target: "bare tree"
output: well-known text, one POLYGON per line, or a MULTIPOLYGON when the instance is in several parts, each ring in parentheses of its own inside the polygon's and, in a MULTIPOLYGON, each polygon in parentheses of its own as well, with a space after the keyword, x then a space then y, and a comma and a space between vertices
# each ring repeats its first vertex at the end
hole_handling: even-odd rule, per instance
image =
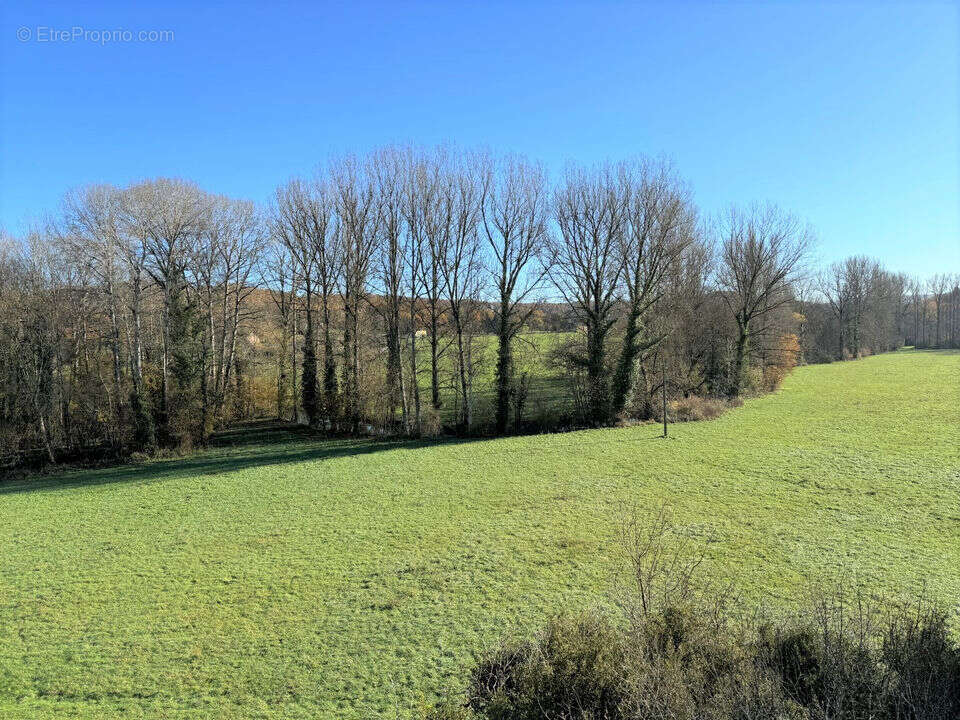
POLYGON ((72 246, 75 256, 83 262, 95 279, 106 300, 109 343, 112 361, 112 385, 104 387, 115 415, 119 412, 123 403, 123 348, 120 325, 121 266, 123 261, 120 255, 120 192, 111 185, 92 186, 68 193, 64 201, 62 231, 65 241, 72 246))
POLYGON ((951 282, 952 286, 950 293, 950 309, 951 319, 949 323, 951 344, 954 348, 960 345, 960 272, 953 275, 951 282))
POLYGON ((620 237, 620 252, 628 307, 622 347, 612 382, 611 414, 615 416, 622 413, 634 393, 637 365, 644 353, 657 346, 666 337, 667 327, 662 323, 658 332, 654 332, 647 317, 667 293, 666 281, 670 270, 693 240, 695 232, 696 218, 688 192, 672 168, 665 162, 642 161, 630 168, 625 230, 620 237))
POLYGON ((198 227, 207 199, 194 184, 179 180, 160 179, 144 183, 131 190, 137 198, 138 223, 145 236, 146 271, 162 292, 162 309, 161 396, 160 419, 166 435, 170 437, 170 377, 172 345, 181 340, 172 336, 173 314, 186 286, 185 273, 190 252, 190 243, 197 237, 198 227))
POLYGON ((277 189, 273 222, 273 232, 290 254, 296 278, 304 293, 303 303, 305 316, 303 354, 301 377, 301 403, 309 424, 316 425, 320 416, 320 401, 318 393, 314 306, 314 298, 318 261, 315 244, 311 236, 311 197, 307 186, 303 181, 294 179, 277 189))
POLYGON ((128 289, 127 317, 127 334, 130 347, 129 358, 132 385, 130 403, 135 425, 135 443, 139 449, 150 449, 156 442, 153 415, 144 386, 143 363, 143 323, 145 286, 147 282, 148 226, 148 198, 141 185, 123 190, 120 196, 118 246, 126 267, 126 282, 128 289))
POLYGON ((21 328, 16 349, 19 360, 17 364, 17 384, 25 388, 40 438, 50 464, 55 463, 52 421, 56 401, 57 339, 58 326, 56 314, 55 289, 58 283, 49 254, 51 250, 47 239, 34 232, 28 237, 28 252, 21 257, 23 272, 17 312, 21 319, 21 328))
POLYGON ((259 280, 254 274, 258 269, 265 247, 267 237, 264 226, 252 203, 236 201, 223 197, 214 197, 209 200, 206 211, 201 217, 195 253, 197 260, 195 267, 204 297, 206 313, 204 335, 204 370, 202 378, 204 429, 211 410, 218 424, 222 423, 224 408, 232 370, 235 366, 238 331, 251 312, 245 301, 256 288, 259 280))
POLYGON ((458 424, 462 431, 469 431, 472 424, 472 333, 481 291, 483 269, 479 229, 482 201, 482 184, 475 158, 469 157, 448 165, 443 174, 440 189, 441 212, 444 222, 437 236, 436 259, 443 288, 444 298, 449 310, 454 333, 457 357, 457 379, 461 406, 458 424))
POLYGON ((851 336, 853 356, 858 359, 861 355, 863 348, 863 322, 870 300, 870 278, 874 271, 875 261, 865 256, 859 255, 847 258, 844 262, 844 274, 850 305, 851 336))
POLYGON ((308 238, 312 246, 316 265, 316 292, 319 297, 322 341, 323 345, 321 410, 325 421, 336 422, 340 412, 336 359, 333 336, 334 326, 334 301, 342 268, 340 243, 333 194, 328 180, 321 176, 314 182, 312 198, 308 206, 307 220, 308 238))
POLYGON ((849 318, 851 302, 849 288, 846 278, 844 263, 836 262, 820 275, 819 284, 820 291, 827 301, 829 307, 837 323, 839 344, 837 356, 840 360, 844 359, 846 347, 846 334, 849 318))
POLYGON ((930 278, 927 285, 930 297, 934 304, 936 320, 935 343, 935 347, 941 347, 941 322, 944 306, 944 299, 950 289, 950 279, 949 275, 943 273, 939 273, 930 278))
POLYGON ((381 210, 370 168, 353 157, 346 157, 334 165, 332 173, 332 185, 337 212, 340 219, 339 232, 341 260, 341 292, 344 308, 342 388, 346 421, 354 433, 359 427, 361 407, 360 396, 360 322, 361 310, 367 298, 367 285, 371 265, 380 237, 381 210))
POLYGON ((555 194, 553 206, 560 233, 552 244, 552 269, 550 275, 557 288, 586 330, 586 356, 577 360, 587 369, 588 419, 596 423, 608 422, 610 399, 606 353, 607 337, 616 320, 615 310, 623 267, 623 255, 620 250, 627 223, 627 184, 620 167, 604 166, 590 171, 572 167, 567 170, 564 179, 555 194))
POLYGON ((812 235, 796 218, 770 205, 763 207, 755 205, 745 210, 731 208, 721 222, 720 230, 722 239, 718 285, 724 299, 736 322, 738 331, 730 391, 733 396, 740 394, 751 349, 751 339, 762 335, 765 329, 761 324, 766 317, 791 301, 790 281, 801 268, 812 244, 812 235))
POLYGON ((276 410, 278 419, 283 419, 288 397, 292 402, 292 420, 296 421, 296 356, 295 301, 298 290, 292 257, 285 245, 274 239, 264 256, 265 277, 267 288, 278 314, 280 327, 280 344, 277 360, 276 410))
POLYGON ((908 284, 908 288, 913 314, 913 344, 918 347, 922 345, 922 336, 923 328, 921 322, 921 313, 924 303, 924 295, 922 282, 918 278, 914 277, 909 279, 908 284))
POLYGON ((662 353, 670 358, 671 376, 675 391, 684 396, 701 393, 709 389, 714 378, 715 356, 718 341, 725 333, 725 318, 718 316, 714 292, 711 283, 715 268, 715 253, 706 236, 698 233, 698 237, 686 246, 680 257, 668 268, 665 297, 661 301, 661 309, 649 318, 649 332, 665 336, 649 355, 649 361, 638 362, 639 381, 645 389, 642 406, 637 408, 642 418, 654 417, 654 402, 657 392, 663 393, 661 384, 665 379, 660 371, 657 354, 662 353))
MULTIPOLYGON (((434 226, 433 216, 437 203, 437 176, 432 170, 430 160, 422 153, 408 150, 405 156, 405 173, 404 194, 402 208, 407 226, 406 243, 402 254, 405 260, 403 271, 408 304, 410 377, 408 383, 410 396, 407 432, 420 435, 422 431, 422 413, 418 371, 417 346, 419 311, 419 303, 425 287, 425 259, 428 253, 430 229, 434 226)), ((434 385, 434 400, 439 403, 439 393, 434 385)), ((431 358, 436 359, 436 347, 432 346, 431 358)), ((435 382, 437 377, 434 363, 432 377, 435 382)))
POLYGON ((403 301, 404 272, 407 264, 404 252, 408 249, 404 241, 405 229, 404 214, 405 170, 403 156, 395 149, 386 149, 376 154, 373 159, 372 169, 382 221, 380 225, 383 236, 378 257, 378 276, 384 302, 375 306, 381 313, 385 322, 387 354, 386 371, 387 425, 392 426, 395 421, 396 409, 400 408, 402 425, 408 432, 410 427, 402 367, 401 344, 401 308, 403 301))
POLYGON ((892 348, 902 347, 905 343, 906 331, 906 319, 908 303, 909 279, 904 273, 895 273, 890 275, 890 296, 894 307, 895 341, 892 348))
POLYGON ((448 162, 448 153, 442 147, 430 156, 423 158, 420 181, 422 205, 420 215, 424 241, 421 268, 423 292, 427 307, 428 342, 430 347, 431 405, 435 411, 441 408, 440 385, 440 363, 443 352, 441 345, 441 324, 445 313, 442 304, 443 286, 441 264, 443 247, 452 221, 449 202, 445 204, 443 190, 446 185, 445 169, 448 162))
POLYGON ((544 251, 547 245, 550 210, 546 176, 542 167, 519 157, 507 157, 494 166, 482 169, 482 200, 480 204, 483 230, 494 259, 490 269, 496 294, 494 308, 498 343, 496 373, 496 431, 501 434, 506 433, 514 388, 513 342, 539 303, 531 302, 533 293, 539 290, 549 269, 548 255, 544 251))

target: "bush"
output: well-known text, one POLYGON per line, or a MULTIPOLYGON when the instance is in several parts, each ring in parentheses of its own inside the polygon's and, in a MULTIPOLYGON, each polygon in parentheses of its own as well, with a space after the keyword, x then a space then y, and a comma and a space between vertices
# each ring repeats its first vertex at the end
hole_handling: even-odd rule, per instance
POLYGON ((693 395, 675 400, 668 404, 668 417, 675 422, 681 422, 711 420, 718 417, 728 410, 734 407, 739 407, 742 403, 741 399, 714 398, 693 395))
POLYGON ((690 552, 663 509, 647 526, 628 518, 623 527, 622 542, 627 560, 617 604, 622 611, 622 621, 596 613, 556 618, 533 639, 505 644, 482 660, 470 676, 465 702, 444 704, 428 715, 435 720, 529 720, 538 719, 589 720, 953 720, 960 717, 960 648, 950 633, 947 614, 922 596, 897 609, 871 607, 862 594, 838 589, 817 593, 802 612, 772 621, 736 620, 726 608, 734 606, 729 592, 707 594, 693 580, 704 555, 690 552))
POLYGON ((483 660, 474 671, 471 678, 471 695, 466 707, 484 717, 499 720, 538 720, 545 717, 566 718, 579 717, 616 718, 624 697, 622 668, 625 659, 621 636, 608 620, 596 613, 573 617, 560 617, 551 621, 536 638, 525 642, 506 645, 483 660))
POLYGON ((763 368, 761 377, 758 386, 765 392, 772 392, 778 389, 787 375, 795 368, 802 354, 801 348, 796 335, 792 334, 786 334, 780 337, 775 348, 763 368))
POLYGON ((701 609, 664 608, 648 616, 642 627, 629 629, 597 614, 555 619, 534 640, 506 645, 482 660, 471 676, 465 704, 447 703, 428 717, 439 719, 476 717, 491 720, 529 720, 545 718, 627 720, 732 720, 742 718, 787 720, 954 720, 960 716, 960 652, 950 637, 945 614, 922 602, 914 615, 894 615, 873 628, 865 618, 876 613, 854 615, 838 605, 817 607, 775 624, 718 625, 712 614, 701 609))
POLYGON ((904 718, 913 716, 932 718, 960 717, 960 649, 951 639, 947 614, 932 605, 922 603, 910 609, 903 611, 894 617, 883 635, 880 656, 891 680, 887 714, 891 717, 904 718))
POLYGON ((756 665, 749 649, 730 634, 718 633, 708 618, 672 607, 650 616, 648 625, 640 634, 628 631, 601 615, 591 614, 554 620, 532 641, 506 645, 480 662, 471 677, 466 703, 446 703, 427 716, 436 720, 477 717, 489 720, 535 720, 549 719, 610 720, 760 718, 801 718, 796 705, 784 695, 770 669, 756 665))
POLYGON ((428 402, 426 402, 422 408, 421 419, 421 432, 424 437, 438 437, 442 435, 443 431, 443 423, 440 413, 428 402))

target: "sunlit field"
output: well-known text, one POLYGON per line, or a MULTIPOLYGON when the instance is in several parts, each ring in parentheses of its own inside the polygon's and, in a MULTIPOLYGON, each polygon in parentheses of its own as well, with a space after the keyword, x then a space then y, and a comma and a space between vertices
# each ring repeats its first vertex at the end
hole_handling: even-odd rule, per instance
POLYGON ((616 558, 615 529, 626 508, 651 509, 668 502, 681 531, 708 545, 707 573, 733 579, 750 602, 789 607, 807 583, 825 576, 855 579, 876 594, 892 595, 925 583, 930 594, 949 602, 960 596, 960 351, 902 351, 854 362, 798 368, 775 394, 756 399, 714 421, 671 426, 669 439, 661 439, 659 425, 491 440, 429 443, 319 440, 270 425, 250 426, 222 434, 218 446, 189 458, 60 475, 0 486, 0 718, 312 718, 411 717, 443 688, 458 686, 476 656, 509 633, 527 633, 557 610, 606 603, 616 558))
MULTIPOLYGON (((513 344, 516 377, 526 376, 527 394, 522 414, 524 423, 553 427, 560 416, 573 417, 576 407, 570 383, 553 361, 552 354, 557 347, 576 335, 571 332, 528 332, 518 335, 513 344)), ((497 358, 497 337, 493 334, 480 336, 474 339, 471 359, 474 367, 473 382, 473 411, 475 423, 481 427, 493 425, 496 405, 495 371, 497 358)), ((455 349, 450 338, 443 338, 439 369, 441 407, 438 413, 439 420, 448 426, 456 425, 459 409, 458 382, 455 349)), ((430 353, 426 337, 419 341, 418 358, 421 396, 426 407, 430 400, 430 353)), ((516 418, 512 412, 511 423, 516 418)))

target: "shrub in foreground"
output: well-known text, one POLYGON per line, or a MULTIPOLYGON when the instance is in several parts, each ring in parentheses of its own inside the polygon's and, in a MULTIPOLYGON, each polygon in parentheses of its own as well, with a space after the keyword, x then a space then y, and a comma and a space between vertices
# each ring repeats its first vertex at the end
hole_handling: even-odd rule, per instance
POLYGON ((650 522, 638 522, 635 515, 628 517, 620 530, 625 562, 615 601, 619 615, 591 614, 557 617, 530 640, 507 643, 481 660, 469 678, 465 699, 440 706, 428 716, 434 720, 735 720, 955 720, 960 717, 960 646, 950 632, 947 613, 921 596, 900 607, 879 607, 868 602, 862 594, 836 589, 815 593, 802 611, 772 621, 732 614, 739 604, 729 591, 705 591, 695 578, 703 558, 676 529, 664 508, 650 522))
POLYGON ((466 700, 442 705, 427 716, 435 720, 459 718, 498 720, 558 719, 573 720, 953 720, 960 717, 960 650, 950 636, 944 613, 925 603, 876 621, 877 612, 858 616, 839 604, 824 603, 793 618, 776 623, 753 623, 724 627, 709 614, 690 609, 667 608, 650 615, 642 628, 629 627, 603 615, 564 616, 551 621, 537 636, 524 642, 507 644, 480 661, 470 677, 466 700))
POLYGON ((524 642, 507 644, 481 661, 471 676, 472 693, 467 707, 487 718, 538 719, 548 713, 556 717, 577 717, 581 709, 587 708, 598 717, 613 717, 625 699, 621 670, 626 659, 625 648, 621 638, 612 625, 599 615, 588 615, 560 617, 549 623, 536 638, 524 642))

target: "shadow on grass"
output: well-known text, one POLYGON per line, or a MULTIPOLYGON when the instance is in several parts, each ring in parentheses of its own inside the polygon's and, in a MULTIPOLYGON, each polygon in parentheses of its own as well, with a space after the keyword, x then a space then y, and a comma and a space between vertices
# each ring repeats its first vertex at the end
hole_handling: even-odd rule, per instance
POLYGON ((395 449, 412 449, 441 445, 451 445, 482 441, 488 438, 445 438, 432 440, 327 438, 297 426, 270 421, 249 423, 225 430, 212 438, 208 448, 186 457, 125 464, 107 468, 67 471, 49 476, 37 475, 0 484, 0 495, 87 487, 117 483, 151 483, 157 481, 205 475, 210 476, 255 467, 309 461, 320 461, 368 454, 395 449))

